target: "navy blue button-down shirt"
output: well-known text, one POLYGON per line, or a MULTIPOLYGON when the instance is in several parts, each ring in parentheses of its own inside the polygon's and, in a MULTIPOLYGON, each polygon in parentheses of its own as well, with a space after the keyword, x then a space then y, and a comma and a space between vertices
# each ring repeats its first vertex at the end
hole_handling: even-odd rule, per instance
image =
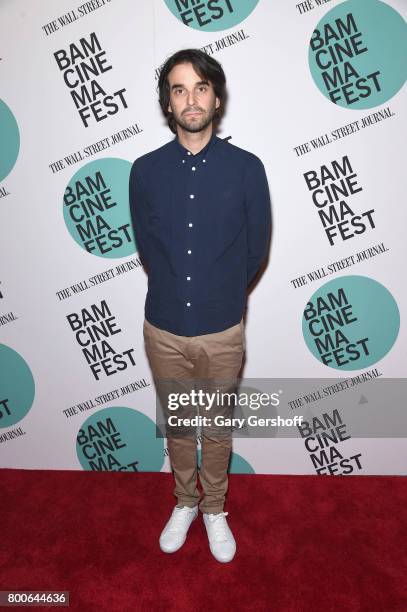
POLYGON ((271 225, 271 209, 268 185, 263 164, 257 156, 221 139, 212 133, 211 139, 199 153, 193 154, 181 145, 177 137, 159 148, 136 159, 131 168, 129 185, 130 209, 134 234, 140 258, 148 273, 148 289, 145 305, 145 318, 154 325, 177 335, 194 336, 222 331, 240 322, 244 312, 247 296, 247 289, 267 254, 271 225))

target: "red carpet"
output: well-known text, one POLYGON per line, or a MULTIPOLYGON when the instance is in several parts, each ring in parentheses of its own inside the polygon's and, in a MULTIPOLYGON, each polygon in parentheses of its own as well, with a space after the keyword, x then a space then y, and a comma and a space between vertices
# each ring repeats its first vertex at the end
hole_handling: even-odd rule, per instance
POLYGON ((70 609, 85 611, 176 610, 227 610, 289 612, 391 612, 407 612, 407 479, 403 477, 230 475, 227 505, 228 521, 237 541, 237 554, 230 564, 220 564, 210 554, 201 514, 193 524, 183 548, 171 555, 160 552, 157 539, 175 504, 172 475, 165 473, 122 473, 66 471, 12 470, 2 469, 1 474, 1 505, 0 590, 70 590, 70 609))

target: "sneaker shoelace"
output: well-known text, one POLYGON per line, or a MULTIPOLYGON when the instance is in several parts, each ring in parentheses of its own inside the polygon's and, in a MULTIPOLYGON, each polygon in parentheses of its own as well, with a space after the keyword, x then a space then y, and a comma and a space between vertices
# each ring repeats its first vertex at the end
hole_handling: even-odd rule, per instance
POLYGON ((213 524, 215 537, 215 541, 218 542, 229 541, 229 536, 227 528, 227 524, 225 518, 228 514, 228 512, 222 512, 218 514, 209 514, 208 517, 209 522, 213 524))
POLYGON ((171 526, 168 530, 168 532, 178 532, 182 528, 184 528, 187 521, 187 519, 190 515, 190 511, 183 508, 176 508, 173 516, 171 520, 171 526))

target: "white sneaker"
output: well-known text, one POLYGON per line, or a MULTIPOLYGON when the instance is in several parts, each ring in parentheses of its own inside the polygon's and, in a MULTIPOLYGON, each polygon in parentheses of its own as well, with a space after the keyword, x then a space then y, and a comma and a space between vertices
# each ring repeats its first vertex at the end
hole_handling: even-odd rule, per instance
POLYGON ((198 506, 191 508, 185 506, 181 508, 175 506, 169 520, 163 530, 160 537, 159 542, 161 550, 165 552, 170 553, 177 551, 185 542, 188 530, 192 522, 198 516, 198 506))
POLYGON ((222 512, 217 514, 213 514, 203 513, 203 517, 208 536, 210 549, 214 557, 221 562, 228 562, 232 560, 236 551, 236 542, 225 518, 228 514, 228 512, 222 512))

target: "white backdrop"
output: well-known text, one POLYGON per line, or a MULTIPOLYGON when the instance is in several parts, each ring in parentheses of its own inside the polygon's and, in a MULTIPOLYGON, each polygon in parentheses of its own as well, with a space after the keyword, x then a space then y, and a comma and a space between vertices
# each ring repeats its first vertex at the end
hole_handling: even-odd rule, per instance
MULTIPOLYGON (((406 118, 406 3, 402 0, 357 0, 299 3, 294 0, 225 0, 194 2, 186 0, 95 0, 81 4, 72 0, 1 0, 0 9, 0 218, 2 227, 0 289, 0 459, 1 467, 169 471, 165 440, 155 438, 155 391, 143 344, 142 329, 147 282, 129 226, 128 177, 133 160, 173 138, 160 112, 156 92, 158 70, 168 56, 180 48, 202 48, 222 63, 227 77, 229 101, 218 135, 259 156, 265 164, 272 198, 273 234, 268 267, 249 298, 246 328, 246 364, 242 375, 248 379, 349 379, 365 373, 386 378, 405 378, 406 330, 401 316, 406 300, 404 277, 406 210, 403 178, 406 118), (359 339, 370 338, 359 356, 345 363, 324 363, 303 313, 307 305, 343 288, 358 322, 348 328, 346 346, 359 339), (329 190, 346 175, 349 193, 335 200, 330 215, 336 233, 331 244, 303 174, 329 190), (109 330, 109 351, 102 366, 103 337, 93 344, 96 367, 79 342, 88 337, 92 323, 109 330), (94 194, 82 190, 100 172, 113 206, 108 210, 94 194), (315 58, 320 49, 319 62, 335 61, 337 83, 329 89, 315 58), (91 219, 88 248, 79 222, 79 210, 91 219), (348 67, 340 54, 339 43, 351 54, 348 67), (77 190, 77 210, 67 195, 77 190), (328 96, 335 89, 341 97, 335 104, 328 96), (102 208, 97 225, 93 204, 102 208), (335 167, 345 171, 333 177, 335 167)), ((281 473, 317 473, 302 437, 293 438, 235 438, 230 472, 281 473)), ((335 446, 343 458, 359 454, 351 470, 333 469, 335 473, 404 474, 407 456, 405 437, 355 437, 348 427, 349 438, 335 446)), ((326 408, 316 401, 312 415, 322 418, 326 408)))

